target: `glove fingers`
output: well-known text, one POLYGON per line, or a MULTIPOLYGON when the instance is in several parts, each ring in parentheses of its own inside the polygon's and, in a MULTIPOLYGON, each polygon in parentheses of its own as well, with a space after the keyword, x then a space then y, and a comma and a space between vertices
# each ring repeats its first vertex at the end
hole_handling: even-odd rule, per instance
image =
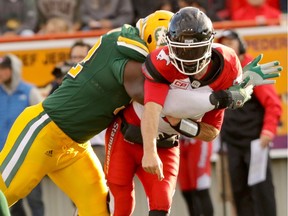
POLYGON ((261 64, 260 67, 262 70, 265 69, 276 66, 279 66, 280 65, 279 61, 271 61, 273 62, 264 63, 266 64, 261 64))
POLYGON ((252 64, 256 66, 261 60, 263 58, 263 54, 258 55, 254 60, 253 58, 252 64))
POLYGON ((279 71, 280 73, 283 69, 283 67, 279 66, 278 67, 263 69, 262 72, 263 74, 267 74, 278 73, 279 75, 279 71))
POLYGON ((275 78, 280 76, 280 73, 273 73, 271 74, 266 74, 264 75, 264 79, 275 78))
POLYGON ((277 82, 274 80, 265 80, 264 79, 263 84, 260 85, 271 84, 275 84, 277 82))
POLYGON ((263 57, 263 54, 261 54, 259 55, 255 58, 243 68, 243 70, 244 72, 248 70, 253 67, 257 66, 259 62, 260 62, 263 57))
POLYGON ((267 74, 278 73, 282 71, 282 67, 280 68, 276 67, 278 68, 271 68, 263 70, 262 69, 263 74, 267 74))

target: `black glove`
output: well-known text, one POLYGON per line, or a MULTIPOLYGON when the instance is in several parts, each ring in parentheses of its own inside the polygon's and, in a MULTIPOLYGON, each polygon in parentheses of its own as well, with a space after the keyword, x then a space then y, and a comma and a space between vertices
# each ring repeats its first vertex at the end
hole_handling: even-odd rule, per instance
POLYGON ((242 83, 235 85, 231 86, 229 89, 212 92, 209 99, 210 99, 211 104, 215 105, 215 109, 222 109, 226 108, 235 109, 242 107, 246 101, 250 99, 253 92, 253 86, 250 81, 250 77, 246 77, 242 83))

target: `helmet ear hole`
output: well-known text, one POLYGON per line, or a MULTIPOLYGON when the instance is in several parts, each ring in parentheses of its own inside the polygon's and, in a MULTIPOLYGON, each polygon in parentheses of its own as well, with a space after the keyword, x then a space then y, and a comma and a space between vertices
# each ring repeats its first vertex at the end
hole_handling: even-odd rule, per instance
POLYGON ((150 44, 152 41, 152 36, 150 34, 147 39, 147 43, 150 44))

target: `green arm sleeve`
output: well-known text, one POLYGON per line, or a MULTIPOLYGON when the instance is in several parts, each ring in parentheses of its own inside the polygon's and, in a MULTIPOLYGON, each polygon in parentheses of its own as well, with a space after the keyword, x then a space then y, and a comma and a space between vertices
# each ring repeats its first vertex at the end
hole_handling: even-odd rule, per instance
POLYGON ((2 191, 0 189, 0 215, 3 216, 10 216, 10 213, 7 201, 2 191))

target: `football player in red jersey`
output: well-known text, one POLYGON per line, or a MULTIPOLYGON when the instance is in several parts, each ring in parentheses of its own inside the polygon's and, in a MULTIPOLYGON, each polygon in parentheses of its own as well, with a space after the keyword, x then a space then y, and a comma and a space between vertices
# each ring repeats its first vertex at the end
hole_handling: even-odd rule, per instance
MULTIPOLYGON (((177 145, 177 136, 179 132, 190 137, 197 137, 206 141, 212 140, 217 134, 222 123, 223 111, 230 103, 225 96, 225 89, 242 80, 242 69, 236 54, 233 50, 227 47, 215 44, 212 49, 214 33, 211 21, 205 14, 195 8, 190 7, 182 9, 171 18, 167 39, 168 45, 153 52, 149 55, 142 69, 146 77, 145 84, 145 107, 135 101, 122 112, 118 116, 108 128, 106 135, 106 156, 105 171, 108 184, 114 200, 114 216, 125 215, 131 215, 135 205, 133 176, 137 175, 143 184, 149 203, 149 216, 165 216, 169 214, 178 174, 179 158, 179 149, 177 145), (203 104, 202 96, 212 92, 209 103, 203 104), (187 99, 185 104, 179 104, 179 97, 187 99), (141 134, 140 123, 144 117, 142 135, 141 134), (182 118, 190 118, 190 120, 178 121, 182 118), (169 91, 169 89, 178 90, 180 91, 169 91), (168 106, 170 113, 166 112, 168 106), (189 97, 194 93, 194 98, 189 97), (158 174, 158 176, 150 174, 158 174)), ((261 58, 257 58, 251 66, 258 63, 261 58)), ((262 75, 259 80, 252 78, 260 84, 262 75)))
MULTIPOLYGON (((146 76, 145 85, 145 106, 141 124, 141 129, 143 138, 144 152, 142 161, 142 165, 145 171, 158 175, 159 180, 164 179, 163 170, 163 164, 156 151, 156 141, 159 117, 168 92, 169 88, 187 88, 196 89, 200 92, 202 91, 223 90, 228 88, 236 82, 240 82, 242 78, 242 69, 236 54, 230 48, 216 44, 212 46, 213 39, 215 34, 211 20, 202 12, 198 9, 191 7, 187 7, 180 10, 171 18, 167 36, 167 45, 163 49, 159 49, 151 53, 146 60, 143 66, 143 72, 146 76), (155 82, 160 79, 165 81, 160 82, 155 82)), ((190 122, 194 127, 194 131, 190 131, 191 135, 206 141, 212 141, 218 134, 223 118, 223 110, 219 109, 206 113, 201 119, 201 123, 198 118, 190 122)), ((177 126, 181 131, 181 123, 177 126)), ((178 122, 171 124, 176 127, 178 122)))
MULTIPOLYGON (((242 79, 242 68, 237 56, 231 48, 218 44, 213 44, 214 34, 215 34, 211 20, 202 12, 198 8, 187 7, 181 9, 176 13, 172 17, 169 24, 167 36, 167 46, 153 52, 147 57, 142 69, 146 77, 144 85, 145 91, 144 104, 145 102, 144 110, 141 121, 141 129, 143 140, 144 151, 142 161, 142 165, 145 171, 152 174, 157 174, 160 181, 164 178, 163 171, 163 164, 157 153, 156 143, 158 132, 159 119, 169 88, 179 88, 194 89, 199 92, 212 91, 220 91, 228 88, 242 79)), ((224 109, 218 109, 205 113, 204 117, 188 121, 192 129, 188 131, 188 136, 195 137, 204 141, 212 141, 219 133, 223 119, 224 109)), ((185 132, 185 125, 180 121, 170 122, 172 126, 182 133, 185 132)), ((244 68, 244 77, 249 73, 248 68, 244 68)), ((258 77, 252 77, 256 81, 258 77)), ((269 75, 272 78, 277 76, 269 75)))

